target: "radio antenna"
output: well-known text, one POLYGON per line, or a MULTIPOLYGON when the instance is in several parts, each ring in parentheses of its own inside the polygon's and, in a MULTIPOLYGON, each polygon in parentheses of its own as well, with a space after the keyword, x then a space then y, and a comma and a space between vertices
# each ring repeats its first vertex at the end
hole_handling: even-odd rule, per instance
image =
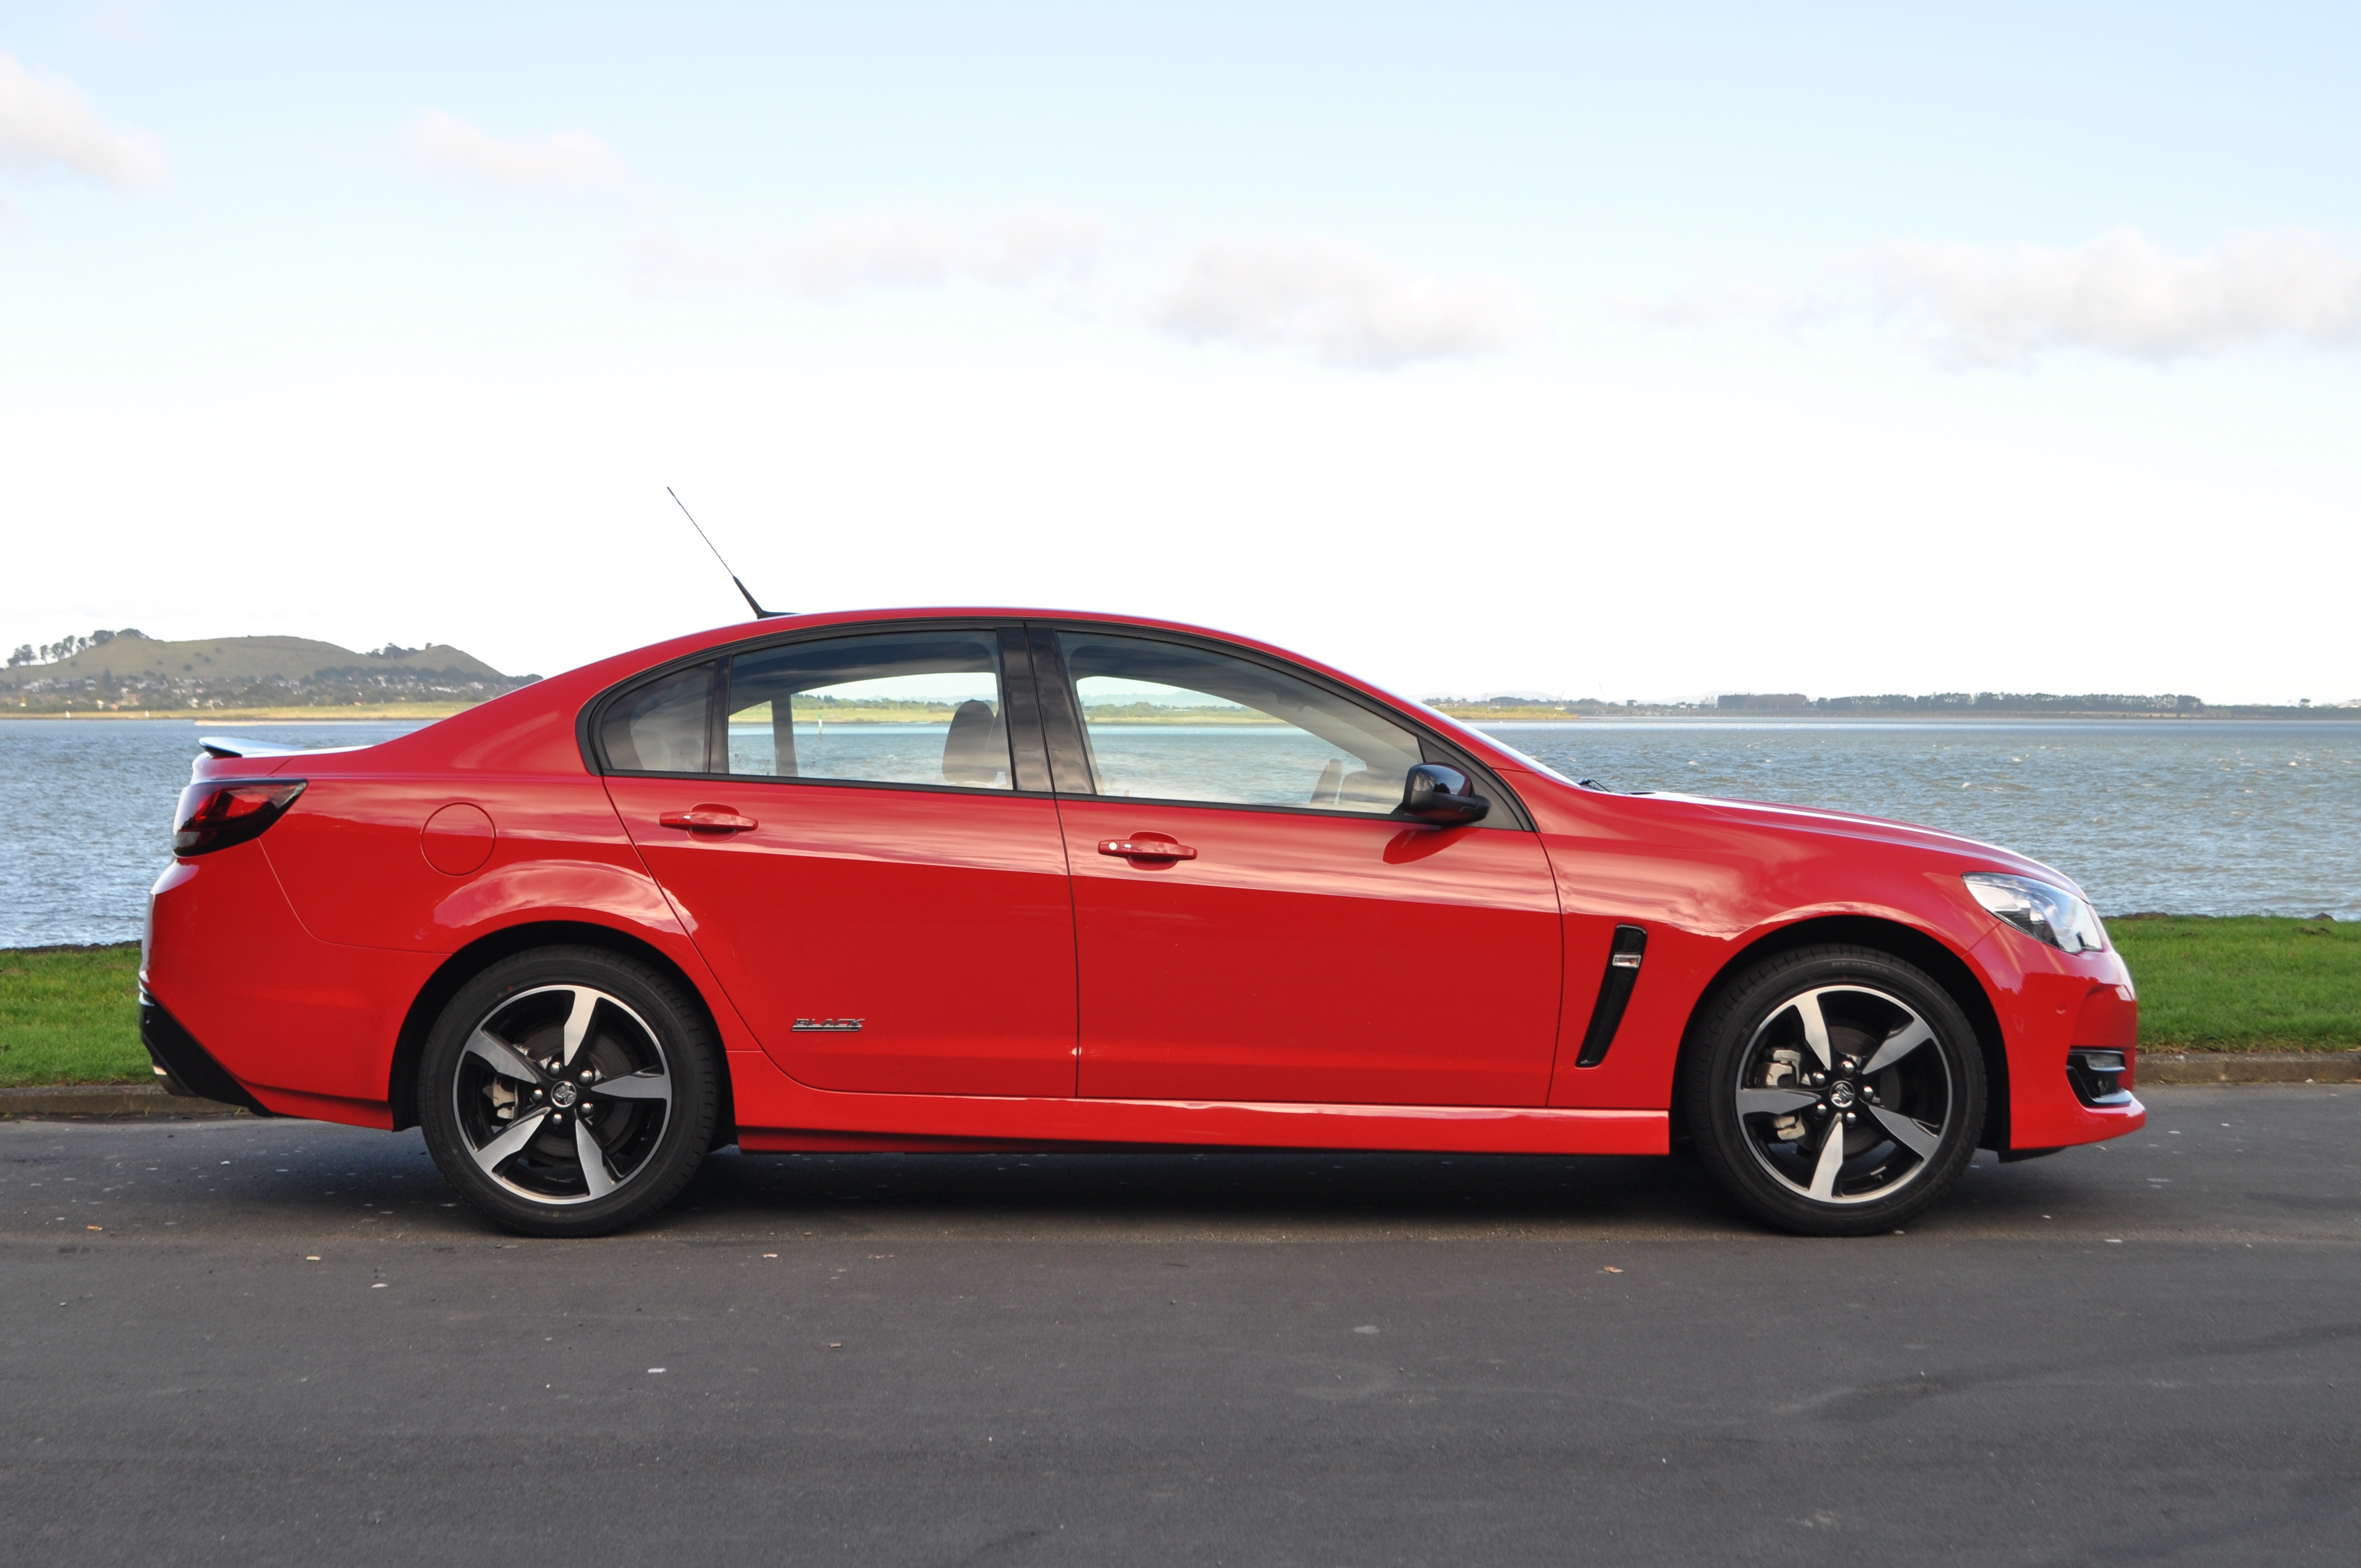
POLYGON ((757 619, 774 619, 786 617, 793 612, 771 611, 762 607, 743 583, 730 568, 710 539, 671 487, 665 486, 667 494, 671 497, 728 575, 757 619))

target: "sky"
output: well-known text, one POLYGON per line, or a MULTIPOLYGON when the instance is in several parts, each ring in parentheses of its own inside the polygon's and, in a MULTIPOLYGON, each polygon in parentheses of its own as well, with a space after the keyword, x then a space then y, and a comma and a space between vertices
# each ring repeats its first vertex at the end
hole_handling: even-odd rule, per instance
POLYGON ((126 625, 160 637, 291 633, 361 647, 451 642, 511 671, 549 673, 744 613, 664 489, 674 487, 756 594, 779 609, 994 603, 1159 615, 1265 638, 1411 693, 1689 700, 1728 691, 2191 693, 2216 702, 2361 699, 2361 8, 2323 5, 990 5, 10 4, 0 9, 0 647, 126 625))

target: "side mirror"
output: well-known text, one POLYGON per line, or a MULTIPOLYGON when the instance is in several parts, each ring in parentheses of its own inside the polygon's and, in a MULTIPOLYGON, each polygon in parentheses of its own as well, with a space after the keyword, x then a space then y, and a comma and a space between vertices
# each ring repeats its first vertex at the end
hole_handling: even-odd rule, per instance
POLYGON ((1489 810, 1490 801, 1473 793, 1471 781, 1460 770, 1441 764, 1421 763, 1407 770, 1401 814, 1433 826, 1463 825, 1482 819, 1489 810))

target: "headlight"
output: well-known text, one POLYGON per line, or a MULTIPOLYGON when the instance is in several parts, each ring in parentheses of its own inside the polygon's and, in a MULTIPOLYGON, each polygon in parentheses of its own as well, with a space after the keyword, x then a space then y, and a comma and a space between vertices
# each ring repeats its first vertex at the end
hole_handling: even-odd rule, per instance
POLYGON ((2070 953, 2103 950, 2108 944, 2102 922, 2088 902, 2065 889, 2026 877, 1979 872, 1963 876, 1970 892, 1984 908, 2041 941, 2070 953))

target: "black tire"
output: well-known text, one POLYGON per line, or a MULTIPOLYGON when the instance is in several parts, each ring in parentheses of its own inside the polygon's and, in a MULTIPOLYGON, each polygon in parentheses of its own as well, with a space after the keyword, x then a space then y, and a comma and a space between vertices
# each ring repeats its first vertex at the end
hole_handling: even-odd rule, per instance
POLYGON ((1684 1057, 1680 1101, 1696 1150, 1727 1192, 1752 1214, 1779 1229, 1808 1235, 1850 1236, 1891 1232, 1942 1196, 1968 1165, 1979 1142, 1985 1111, 1985 1068, 1975 1031, 1954 996, 1917 967, 1883 951, 1852 946, 1817 946, 1778 954, 1740 974, 1708 1002, 1684 1057))
POLYGON ((534 1236, 572 1237, 608 1234, 646 1218, 673 1199, 694 1174, 711 1144, 720 1099, 720 1057, 701 1013, 675 979, 650 965, 600 948, 571 946, 534 949, 499 960, 459 990, 435 1022, 421 1057, 416 1102, 427 1147, 445 1177, 474 1207, 508 1230, 534 1236))

